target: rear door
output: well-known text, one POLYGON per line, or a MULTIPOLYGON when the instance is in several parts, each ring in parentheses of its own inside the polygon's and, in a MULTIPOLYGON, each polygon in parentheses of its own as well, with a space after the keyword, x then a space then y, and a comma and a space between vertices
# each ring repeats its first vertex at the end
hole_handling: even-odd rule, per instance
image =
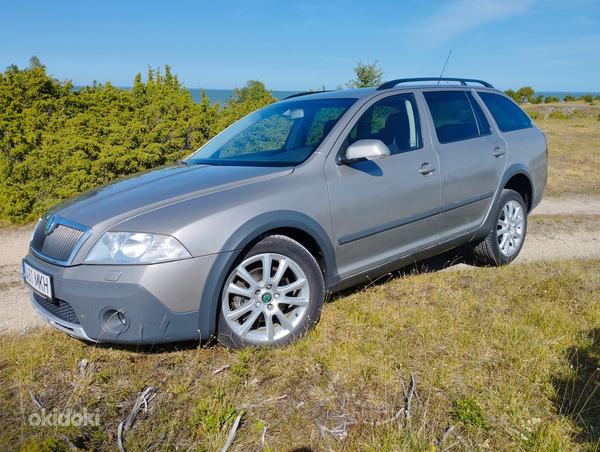
POLYGON ((500 182, 506 163, 506 142, 490 125, 481 107, 470 90, 427 91, 423 92, 433 126, 432 142, 439 156, 441 172, 441 208, 440 241, 446 241, 474 230, 482 224, 492 203, 500 182))
POLYGON ((429 140, 422 140, 421 123, 415 96, 411 93, 385 97, 365 110, 354 123, 349 124, 340 140, 344 142, 338 153, 332 152, 324 169, 329 189, 332 220, 338 270, 343 278, 390 262, 417 250, 435 245, 439 242, 440 178, 438 157, 429 140), (389 147, 391 155, 383 159, 343 164, 332 160, 341 155, 349 145, 363 139, 379 139, 389 147))

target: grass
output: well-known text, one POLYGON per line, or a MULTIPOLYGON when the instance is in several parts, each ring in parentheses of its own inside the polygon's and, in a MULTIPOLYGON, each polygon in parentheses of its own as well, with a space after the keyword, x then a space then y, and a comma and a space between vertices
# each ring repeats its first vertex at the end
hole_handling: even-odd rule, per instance
POLYGON ((578 102, 568 102, 570 103, 529 105, 525 107, 528 113, 540 116, 535 122, 546 134, 549 152, 549 170, 548 185, 546 195, 554 197, 577 194, 592 195, 600 195, 600 105, 594 105, 578 102), (566 119, 550 119, 549 116, 554 113, 560 113, 566 119))
POLYGON ((460 271, 418 272, 393 277, 336 297, 325 306, 319 327, 291 346, 282 349, 230 351, 217 345, 183 344, 145 349, 84 344, 51 329, 34 330, 25 340, 17 334, 0 337, 0 442, 6 446, 40 451, 42 446, 72 444, 87 450, 115 450, 118 426, 128 415, 139 393, 150 385, 158 390, 155 398, 123 437, 125 450, 220 450, 238 414, 243 418, 230 451, 421 450, 599 450, 600 424, 600 305, 600 261, 569 261, 460 271), (30 425, 31 416, 42 409, 33 401, 32 394, 47 412, 95 413, 100 420, 97 426, 30 425))

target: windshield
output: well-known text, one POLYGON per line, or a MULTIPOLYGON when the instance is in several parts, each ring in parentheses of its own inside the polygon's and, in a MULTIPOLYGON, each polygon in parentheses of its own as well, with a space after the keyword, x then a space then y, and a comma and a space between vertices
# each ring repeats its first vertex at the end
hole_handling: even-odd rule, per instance
POLYGON ((352 98, 326 99, 309 99, 279 102, 263 108, 242 119, 221 133, 185 160, 188 165, 197 164, 267 166, 294 166, 306 160, 319 145, 345 111, 357 100, 352 98))

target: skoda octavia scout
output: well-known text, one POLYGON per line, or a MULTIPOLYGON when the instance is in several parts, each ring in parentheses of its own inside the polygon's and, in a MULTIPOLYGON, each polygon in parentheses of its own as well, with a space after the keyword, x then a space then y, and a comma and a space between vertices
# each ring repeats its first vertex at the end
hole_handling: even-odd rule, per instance
POLYGON ((325 295, 466 243, 471 245, 478 260, 489 265, 509 264, 519 254, 526 236, 528 214, 539 203, 545 190, 547 177, 547 147, 544 135, 515 102, 486 82, 474 79, 398 79, 373 88, 299 95, 265 107, 240 120, 190 156, 170 166, 132 176, 82 194, 52 209, 37 224, 22 269, 34 308, 48 323, 72 336, 88 341, 144 344, 215 337, 228 347, 284 345, 301 336, 318 322, 325 295))

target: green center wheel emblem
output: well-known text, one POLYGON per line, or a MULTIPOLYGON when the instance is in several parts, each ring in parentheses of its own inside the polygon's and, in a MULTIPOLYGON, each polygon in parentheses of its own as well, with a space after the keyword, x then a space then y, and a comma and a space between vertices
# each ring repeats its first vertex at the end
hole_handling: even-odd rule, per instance
POLYGON ((267 293, 263 295, 262 300, 265 303, 269 303, 272 299, 272 298, 271 294, 267 293))

